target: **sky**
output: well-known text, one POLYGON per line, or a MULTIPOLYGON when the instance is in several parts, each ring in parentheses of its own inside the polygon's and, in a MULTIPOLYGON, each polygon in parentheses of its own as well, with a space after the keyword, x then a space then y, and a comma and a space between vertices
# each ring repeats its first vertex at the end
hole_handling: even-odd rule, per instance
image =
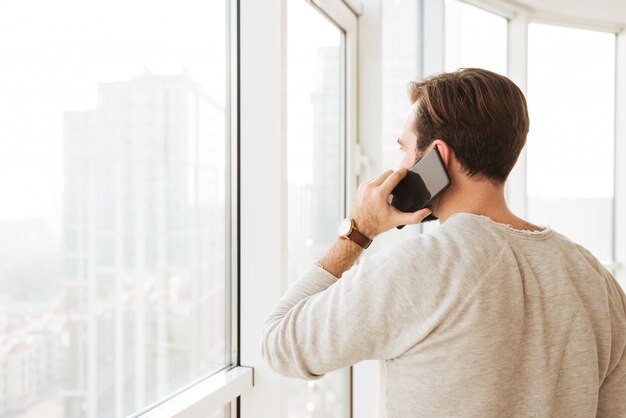
POLYGON ((48 2, 26 0, 17 2, 1 2, 0 7, 0 187, 3 197, 0 207, 0 221, 42 216, 59 226, 63 181, 63 112, 93 109, 96 104, 98 83, 129 80, 147 69, 155 74, 181 74, 184 68, 218 103, 224 103, 225 51, 225 2, 216 1, 184 0, 173 2, 158 0, 90 2, 71 0, 48 2))

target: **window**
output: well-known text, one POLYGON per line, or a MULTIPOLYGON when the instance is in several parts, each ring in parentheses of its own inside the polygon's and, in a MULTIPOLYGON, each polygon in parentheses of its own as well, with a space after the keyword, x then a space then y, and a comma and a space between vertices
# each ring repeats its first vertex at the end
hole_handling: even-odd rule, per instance
POLYGON ((507 71, 507 19, 468 4, 455 0, 445 0, 445 71, 454 71, 459 68, 476 67, 487 69, 505 75, 507 71))
MULTIPOLYGON (((305 1, 297 0, 288 2, 287 98, 288 198, 288 276, 291 284, 316 260, 336 237, 336 228, 344 212, 344 186, 343 182, 345 135, 343 119, 345 102, 344 82, 345 74, 344 55, 344 34, 338 27, 305 1)), ((288 418, 320 417, 339 418, 349 416, 349 369, 333 372, 321 380, 308 382, 289 379, 288 418)))
POLYGON ((614 34, 533 23, 528 26, 528 99, 531 124, 528 140, 528 205, 529 217, 534 223, 548 224, 590 250, 597 258, 610 263, 614 258, 613 230, 614 180, 614 136, 615 38, 614 34))
POLYGON ((230 158, 227 15, 230 8, 227 1, 208 2, 195 0, 172 3, 115 0, 89 5, 63 0, 49 4, 25 2, 5 6, 0 17, 0 188, 3 192, 0 221, 0 381, 7 392, 0 403, 1 416, 94 417, 123 416, 137 412, 231 363, 229 298, 230 228, 228 217, 230 158))

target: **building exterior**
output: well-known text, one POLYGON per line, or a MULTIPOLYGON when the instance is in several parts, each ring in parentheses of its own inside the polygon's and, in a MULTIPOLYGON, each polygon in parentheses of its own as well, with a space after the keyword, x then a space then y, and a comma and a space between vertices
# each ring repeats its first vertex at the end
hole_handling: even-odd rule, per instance
POLYGON ((128 81, 99 84, 98 103, 93 110, 65 113, 64 256, 65 266, 64 309, 67 314, 67 369, 63 386, 65 417, 120 417, 143 408, 167 394, 223 365, 225 361, 226 239, 226 144, 224 108, 206 95, 188 75, 156 76, 147 72, 128 81))
POLYGON ((63 371, 63 362, 61 337, 62 323, 48 318, 40 318, 31 324, 27 324, 20 330, 11 333, 11 337, 5 340, 0 347, 0 417, 24 411, 39 399, 50 395, 50 388, 57 386, 63 371))

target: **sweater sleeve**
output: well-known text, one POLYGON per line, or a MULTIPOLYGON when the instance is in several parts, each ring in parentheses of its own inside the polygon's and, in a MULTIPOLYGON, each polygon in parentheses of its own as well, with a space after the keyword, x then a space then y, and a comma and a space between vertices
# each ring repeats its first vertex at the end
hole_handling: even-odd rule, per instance
MULTIPOLYGON (((609 308, 611 312, 611 320, 609 326, 611 330, 611 359, 615 359, 609 362, 609 372, 601 384, 598 397, 597 417, 611 417, 624 416, 626 413, 626 296, 615 279, 606 271, 608 295, 609 295, 609 308)), ((598 261, 595 260, 600 271, 605 271, 598 261)))
POLYGON ((328 372, 346 367, 365 359, 373 359, 387 356, 394 351, 393 335, 399 325, 397 316, 402 302, 392 286, 379 286, 389 278, 379 275, 376 281, 373 276, 380 272, 365 258, 339 280, 317 265, 312 265, 306 273, 297 280, 276 305, 266 320, 262 343, 262 355, 274 370, 286 376, 308 379, 318 379, 328 372))
POLYGON ((265 323, 261 349, 263 358, 274 370, 283 375, 311 380, 320 378, 325 374, 368 359, 391 359, 400 355, 423 339, 454 310, 467 290, 450 279, 457 274, 447 268, 451 264, 428 255, 441 253, 438 249, 424 243, 425 237, 363 259, 339 280, 317 265, 311 266, 291 287, 272 310, 265 323))

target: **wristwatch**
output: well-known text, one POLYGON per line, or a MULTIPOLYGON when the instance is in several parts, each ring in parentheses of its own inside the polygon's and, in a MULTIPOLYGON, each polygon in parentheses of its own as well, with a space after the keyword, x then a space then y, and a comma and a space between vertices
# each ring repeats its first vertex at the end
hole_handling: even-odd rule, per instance
POLYGON ((338 237, 344 239, 348 239, 354 242, 358 245, 365 249, 369 247, 372 242, 372 240, 367 237, 360 232, 357 228, 355 223, 353 219, 349 218, 345 218, 340 224, 338 230, 338 237))

